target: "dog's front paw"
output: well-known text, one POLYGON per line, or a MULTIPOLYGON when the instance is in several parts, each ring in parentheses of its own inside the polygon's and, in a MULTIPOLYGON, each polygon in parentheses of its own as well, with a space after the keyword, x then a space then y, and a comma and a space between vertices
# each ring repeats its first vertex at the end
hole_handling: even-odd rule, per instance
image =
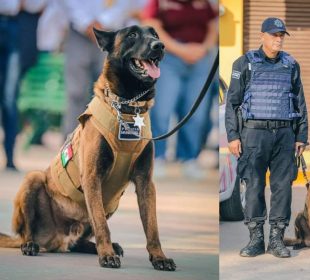
POLYGON ((121 264, 120 259, 118 256, 102 256, 100 257, 99 258, 99 263, 101 267, 114 268, 120 268, 121 264))
POLYGON ((21 245, 21 250, 23 255, 31 256, 35 256, 38 255, 39 251, 39 245, 31 241, 29 242, 27 242, 21 245))
POLYGON ((176 265, 173 260, 173 259, 164 258, 160 258, 150 257, 150 260, 154 268, 154 269, 158 270, 169 271, 175 271, 176 269, 176 265))

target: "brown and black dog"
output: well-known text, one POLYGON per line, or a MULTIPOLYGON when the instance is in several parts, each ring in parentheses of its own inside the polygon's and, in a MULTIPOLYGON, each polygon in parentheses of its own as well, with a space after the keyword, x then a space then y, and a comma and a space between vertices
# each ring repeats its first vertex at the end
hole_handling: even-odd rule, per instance
POLYGON ((131 26, 115 32, 107 32, 94 29, 98 45, 104 51, 108 52, 103 71, 94 87, 95 94, 86 111, 79 119, 81 123, 65 144, 60 154, 46 171, 38 171, 27 174, 16 196, 13 219, 13 229, 19 237, 15 238, 0 234, 0 247, 13 247, 20 246, 24 255, 37 255, 40 251, 55 252, 73 251, 98 254, 101 267, 119 268, 121 264, 119 256, 123 254, 122 248, 116 243, 111 242, 107 220, 117 208, 121 196, 129 181, 135 184, 140 214, 147 241, 147 248, 150 260, 155 269, 172 271, 176 269, 174 261, 166 257, 161 248, 157 224, 155 188, 152 180, 153 158, 153 142, 147 139, 151 137, 151 133, 143 133, 144 130, 149 131, 148 111, 155 94, 154 85, 160 74, 158 65, 164 54, 164 47, 154 29, 150 27, 131 26), (127 130, 130 124, 129 130, 142 134, 141 139, 127 130), (72 151, 71 142, 77 140, 78 144, 72 151), (128 121, 135 118, 140 118, 134 125, 128 121), (141 114, 146 120, 146 127, 141 121, 141 114), (96 244, 88 240, 95 235, 96 244), (74 185, 76 189, 68 188, 69 183, 74 185))
POLYGON ((309 222, 310 212, 309 206, 310 200, 310 192, 308 189, 306 199, 304 210, 298 214, 295 220, 294 226, 295 230, 295 238, 285 238, 283 243, 287 246, 293 246, 293 249, 296 250, 301 249, 305 247, 310 247, 310 220, 309 222))

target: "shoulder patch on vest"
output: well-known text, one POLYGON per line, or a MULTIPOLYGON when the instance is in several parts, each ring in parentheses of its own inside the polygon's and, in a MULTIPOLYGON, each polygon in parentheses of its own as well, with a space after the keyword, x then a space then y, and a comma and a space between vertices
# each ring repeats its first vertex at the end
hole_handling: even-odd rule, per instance
POLYGON ((232 78, 237 79, 239 80, 240 78, 241 72, 236 70, 233 70, 232 73, 232 78))

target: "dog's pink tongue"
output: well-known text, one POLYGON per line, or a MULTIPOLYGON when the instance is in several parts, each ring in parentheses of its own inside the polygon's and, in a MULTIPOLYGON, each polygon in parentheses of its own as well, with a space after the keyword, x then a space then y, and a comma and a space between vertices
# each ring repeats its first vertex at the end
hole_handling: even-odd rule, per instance
POLYGON ((147 61, 141 61, 144 67, 147 71, 148 75, 152 77, 154 79, 159 78, 160 76, 160 68, 155 65, 154 63, 150 63, 147 61))

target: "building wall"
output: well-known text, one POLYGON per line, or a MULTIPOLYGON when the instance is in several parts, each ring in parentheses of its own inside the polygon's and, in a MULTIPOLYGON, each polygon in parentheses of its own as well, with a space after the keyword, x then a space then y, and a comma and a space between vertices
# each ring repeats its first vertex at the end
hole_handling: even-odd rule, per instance
MULTIPOLYGON (((223 13, 220 17, 220 25, 219 23, 220 31, 220 75, 228 85, 230 81, 231 70, 232 64, 243 52, 243 0, 219 0, 220 7, 223 7, 223 13)), ((220 12, 221 15, 221 9, 220 12)))

